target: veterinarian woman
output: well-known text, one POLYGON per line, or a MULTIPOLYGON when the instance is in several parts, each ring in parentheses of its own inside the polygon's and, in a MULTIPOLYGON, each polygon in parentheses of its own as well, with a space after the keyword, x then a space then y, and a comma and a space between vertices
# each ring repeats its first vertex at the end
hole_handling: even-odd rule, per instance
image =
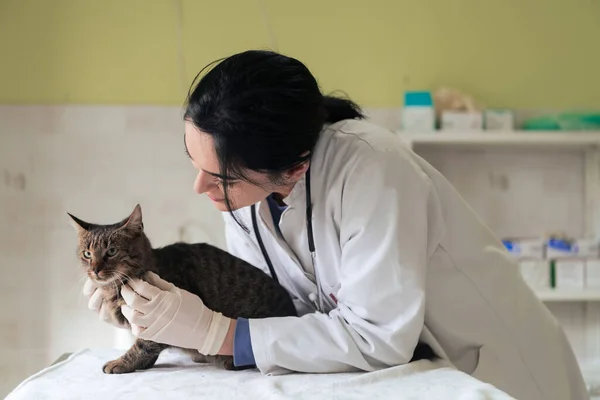
POLYGON ((518 269, 494 234, 484 225, 445 178, 388 131, 363 120, 360 109, 348 100, 323 96, 309 70, 298 60, 267 51, 246 51, 212 64, 190 93, 185 114, 185 145, 197 174, 193 190, 209 197, 225 217, 228 251, 276 277, 293 297, 301 317, 231 320, 206 308, 198 297, 170 286, 155 276, 133 284, 138 295, 122 309, 139 337, 178 346, 190 346, 209 354, 233 355, 236 366, 257 366, 264 374, 280 374, 292 371, 316 373, 363 370, 370 371, 408 363, 419 340, 430 345, 437 354, 453 363, 458 369, 494 385, 518 399, 587 399, 580 370, 560 325, 520 277, 518 269))

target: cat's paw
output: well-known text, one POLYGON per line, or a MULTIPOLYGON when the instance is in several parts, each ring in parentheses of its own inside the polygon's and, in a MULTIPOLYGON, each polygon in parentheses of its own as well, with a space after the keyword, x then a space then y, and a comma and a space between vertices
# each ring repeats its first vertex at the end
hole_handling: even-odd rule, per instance
POLYGON ((192 361, 196 363, 201 363, 205 364, 209 363, 214 362, 214 357, 208 356, 198 353, 191 355, 192 361))
POLYGON ((234 360, 232 356, 217 356, 216 364, 220 366, 226 370, 233 371, 239 371, 256 368, 253 366, 235 366, 234 364, 234 360))
POLYGON ((110 361, 105 364, 102 369, 105 374, 117 374, 130 373, 135 371, 135 368, 130 365, 128 365, 118 358, 117 360, 110 361))
POLYGON ((224 369, 227 370, 233 371, 238 369, 234 364, 234 362, 233 357, 224 357, 221 361, 224 369))

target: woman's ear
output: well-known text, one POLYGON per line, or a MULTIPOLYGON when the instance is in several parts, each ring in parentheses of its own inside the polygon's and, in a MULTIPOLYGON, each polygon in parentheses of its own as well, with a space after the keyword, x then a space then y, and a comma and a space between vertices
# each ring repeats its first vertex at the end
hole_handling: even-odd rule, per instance
POLYGON ((284 173, 284 176, 287 182, 297 182, 304 175, 308 168, 310 164, 309 160, 304 161, 304 162, 293 167, 284 173))

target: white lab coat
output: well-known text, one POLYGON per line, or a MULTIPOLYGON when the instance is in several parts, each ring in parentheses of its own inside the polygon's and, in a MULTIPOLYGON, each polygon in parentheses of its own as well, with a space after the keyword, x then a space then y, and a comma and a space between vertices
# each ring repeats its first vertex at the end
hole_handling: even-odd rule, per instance
MULTIPOLYGON (((562 329, 553 316, 521 278, 516 263, 508 256, 499 240, 479 219, 445 178, 388 131, 366 121, 348 120, 330 125, 324 129, 312 156, 311 167, 311 189, 316 257, 314 272, 307 243, 304 178, 299 181, 285 201, 288 206, 278 223, 283 238, 276 232, 266 201, 258 205, 260 233, 280 282, 293 296, 301 317, 250 320, 250 333, 257 367, 265 374, 279 374, 291 371, 311 372, 370 371, 408 362, 419 339, 431 345, 434 350, 461 370, 495 386, 518 399, 577 400, 588 398, 579 367, 562 329), (317 292, 314 274, 319 277, 326 310, 318 314, 308 295, 317 292)), ((227 244, 231 253, 269 272, 252 230, 250 206, 237 211, 238 218, 251 232, 244 231, 225 213, 227 244)))

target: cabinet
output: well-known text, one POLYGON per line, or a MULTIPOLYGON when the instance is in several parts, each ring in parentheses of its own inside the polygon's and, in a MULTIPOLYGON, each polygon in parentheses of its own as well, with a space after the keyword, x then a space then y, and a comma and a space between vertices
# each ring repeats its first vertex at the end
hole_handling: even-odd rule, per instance
MULTIPOLYGON (((396 133, 418 154, 444 174, 490 228, 500 237, 519 237, 538 236, 550 231, 561 231, 576 237, 600 237, 600 132, 439 132, 413 134, 402 132, 396 133)), ((600 363, 600 290, 568 290, 550 289, 536 292, 562 324, 581 363, 600 363)))

